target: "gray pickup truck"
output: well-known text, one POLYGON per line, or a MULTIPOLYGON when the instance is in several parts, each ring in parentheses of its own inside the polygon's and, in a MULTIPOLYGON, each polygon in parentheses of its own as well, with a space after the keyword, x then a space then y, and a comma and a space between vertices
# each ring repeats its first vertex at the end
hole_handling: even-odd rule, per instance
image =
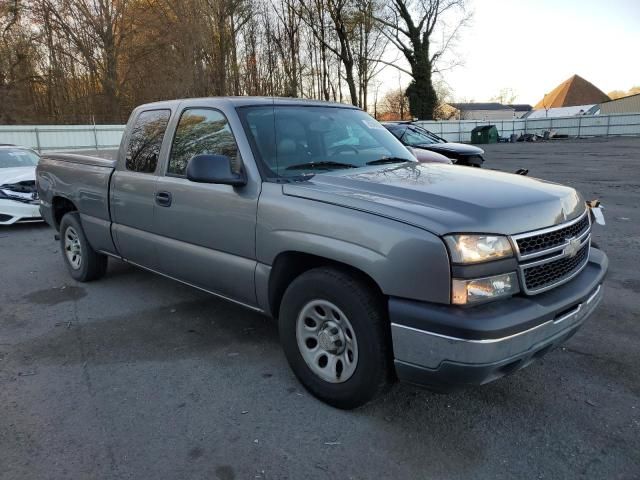
POLYGON ((70 275, 78 281, 92 281, 105 274, 110 256, 187 284, 278 319, 281 343, 293 372, 311 393, 334 406, 353 409, 384 391, 395 378, 445 391, 459 386, 484 384, 524 367, 573 335, 600 301, 608 261, 605 254, 591 245, 591 212, 582 197, 572 188, 511 174, 443 164, 420 164, 390 132, 361 110, 347 105, 312 101, 245 97, 178 100, 142 105, 131 114, 116 160, 71 154, 45 154, 36 171, 43 218, 59 232, 62 254, 70 275))

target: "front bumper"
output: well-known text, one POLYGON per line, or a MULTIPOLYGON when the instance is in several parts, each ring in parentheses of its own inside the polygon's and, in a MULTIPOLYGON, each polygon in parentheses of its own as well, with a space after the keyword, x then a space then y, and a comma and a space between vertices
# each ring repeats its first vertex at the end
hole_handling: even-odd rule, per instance
POLYGON ((17 223, 22 223, 38 221, 42 221, 41 215, 38 204, 29 204, 7 199, 0 199, 0 225, 11 225, 17 223))
POLYGON ((527 297, 519 296, 506 300, 469 308, 439 305, 394 298, 390 299, 389 306, 396 372, 400 380, 444 390, 450 390, 460 386, 484 384, 524 367, 571 337, 591 314, 602 299, 603 292, 602 283, 608 267, 608 259, 602 251, 592 248, 587 266, 570 282, 542 294, 527 297))
POLYGON ((472 155, 460 155, 455 162, 457 165, 481 167, 483 165, 484 161, 483 155, 478 155, 474 154, 472 155))

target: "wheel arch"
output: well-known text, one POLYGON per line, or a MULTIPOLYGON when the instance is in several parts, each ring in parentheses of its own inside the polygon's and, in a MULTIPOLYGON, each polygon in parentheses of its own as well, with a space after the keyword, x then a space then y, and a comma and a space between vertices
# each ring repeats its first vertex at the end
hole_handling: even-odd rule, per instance
POLYGON ((59 195, 53 197, 51 202, 53 214, 54 226, 56 230, 59 230, 61 221, 65 214, 75 211, 79 211, 76 205, 66 197, 59 195))
POLYGON ((328 257, 301 251, 284 251, 277 255, 272 265, 269 277, 268 290, 269 311, 274 318, 278 317, 282 299, 287 288, 297 277, 310 270, 321 267, 332 267, 344 271, 357 278, 371 288, 379 298, 386 298, 378 282, 368 273, 361 269, 349 264, 328 257))

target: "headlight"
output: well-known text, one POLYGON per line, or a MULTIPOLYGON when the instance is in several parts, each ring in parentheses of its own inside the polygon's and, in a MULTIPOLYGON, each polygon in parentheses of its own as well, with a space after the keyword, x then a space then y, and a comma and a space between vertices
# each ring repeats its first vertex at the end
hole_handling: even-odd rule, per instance
POLYGON ((458 305, 462 305, 491 300, 516 294, 519 290, 516 274, 514 272, 478 279, 452 279, 452 303, 458 305))
POLYGON ((513 251, 510 243, 506 236, 488 235, 474 235, 461 234, 445 236, 444 239, 449 249, 451 257, 453 263, 465 264, 476 263, 508 257, 513 255, 513 251))

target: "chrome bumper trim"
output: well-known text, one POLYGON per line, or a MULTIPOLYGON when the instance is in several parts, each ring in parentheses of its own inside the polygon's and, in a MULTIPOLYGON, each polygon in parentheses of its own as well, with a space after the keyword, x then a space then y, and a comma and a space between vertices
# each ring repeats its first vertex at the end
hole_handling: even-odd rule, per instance
POLYGON ((570 312, 557 319, 552 319, 528 329, 511 335, 493 339, 465 339, 423 330, 395 323, 391 325, 394 356, 396 360, 436 370, 442 362, 448 361, 473 365, 497 362, 532 351, 536 351, 557 341, 579 327, 594 310, 603 296, 600 284, 588 298, 579 304, 570 312))

